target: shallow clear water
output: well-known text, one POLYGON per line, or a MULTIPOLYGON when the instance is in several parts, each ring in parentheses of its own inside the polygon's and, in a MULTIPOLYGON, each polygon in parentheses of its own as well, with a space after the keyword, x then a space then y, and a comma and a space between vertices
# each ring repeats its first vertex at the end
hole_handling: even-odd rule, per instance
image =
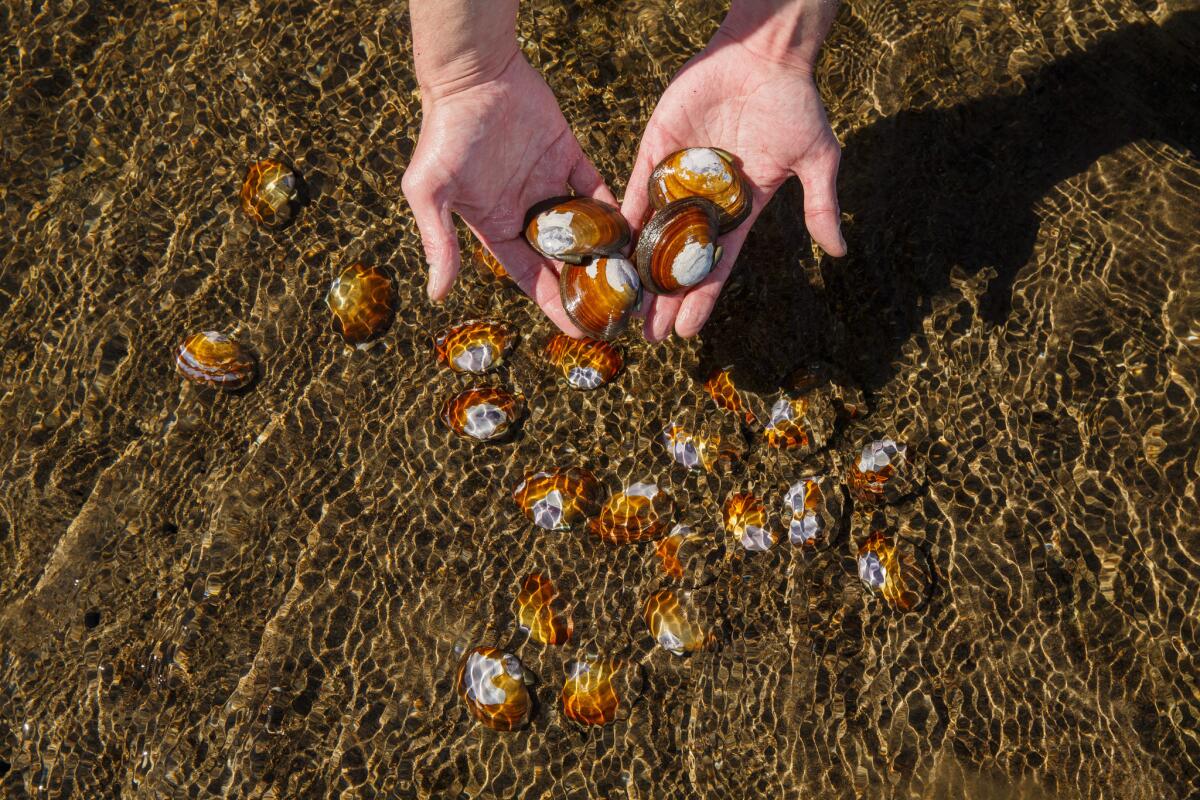
MULTIPOLYGON (((1200 334, 1200 12, 1193 2, 844 3, 818 76, 844 151, 840 185, 851 256, 835 261, 814 253, 800 221, 801 190, 789 184, 759 221, 712 321, 700 339, 652 347, 626 336, 627 371, 592 395, 570 391, 537 355, 551 328, 528 301, 469 270, 443 307, 425 303, 419 242, 398 186, 419 126, 404 2, 9 4, 0 9, 0 789, 4 797, 1041 797, 1186 798, 1200 793, 1197 605, 1200 334), (769 499, 776 527, 783 489, 804 469, 840 470, 877 434, 907 439, 927 478, 917 495, 871 519, 849 505, 835 536, 811 553, 782 544, 764 555, 731 551, 701 599, 724 622, 718 648, 679 659, 653 646, 639 613, 657 578, 652 544, 611 548, 583 534, 534 531, 507 496, 527 468, 583 462, 611 489, 649 477, 672 489, 686 519, 720 539, 719 507, 731 490, 752 489, 769 499), (681 406, 716 415, 699 384, 711 365, 733 364, 740 387, 768 399, 791 369, 815 357, 836 364, 866 390, 872 410, 806 466, 779 459, 756 444, 741 472, 718 478, 675 470, 652 439, 681 406), (531 414, 513 442, 479 447, 452 438, 433 418, 440 401, 465 383, 434 364, 429 338, 446 324, 484 315, 517 323, 524 337, 501 379, 527 394, 531 414), (513 650, 536 676, 537 713, 527 730, 503 735, 475 725, 452 689, 462 648, 487 642, 513 650), (586 731, 563 717, 557 702, 567 660, 589 649, 638 662, 645 687, 628 720, 586 731), (401 313, 372 349, 349 350, 331 330, 323 296, 334 275, 354 258, 385 266, 398 280, 401 313), (263 376, 249 393, 222 397, 181 384, 171 352, 186 333, 210 327, 237 331, 259 355, 263 376), (867 527, 883 524, 929 572, 933 588, 917 610, 901 615, 862 588, 854 559, 867 527), (254 229, 235 205, 246 164, 273 153, 296 162, 314 200, 283 233, 254 229), (524 640, 512 610, 523 577, 536 568, 554 576, 576 604, 576 641, 559 649, 524 640)), ((547 75, 587 151, 620 194, 643 125, 668 77, 707 39, 720 17, 719 3, 571 3, 525 2, 520 27, 528 57, 547 75)))

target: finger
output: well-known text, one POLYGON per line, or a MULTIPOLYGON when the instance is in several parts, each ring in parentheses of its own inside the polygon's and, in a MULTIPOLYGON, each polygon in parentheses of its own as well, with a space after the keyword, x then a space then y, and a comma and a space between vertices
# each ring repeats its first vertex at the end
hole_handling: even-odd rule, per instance
MULTIPOLYGON (((748 233, 757 217, 757 212, 736 229, 722 238, 721 243, 724 249, 721 259, 716 268, 702 281, 684 295, 674 319, 675 332, 681 337, 686 338, 696 335, 708 320, 723 287, 735 263, 748 233)), ((762 207, 756 196, 755 203, 756 209, 762 207)))
POLYGON ((672 331, 683 298, 678 296, 654 295, 646 314, 646 320, 643 330, 644 337, 648 342, 656 344, 668 338, 672 331))
POLYGON ((826 252, 835 257, 844 256, 848 250, 840 229, 840 207, 838 202, 836 182, 841 149, 834 142, 819 153, 806 159, 795 172, 800 179, 804 189, 804 206, 806 226, 812 238, 826 252))
POLYGON ((588 196, 614 206, 616 205, 616 199, 601 175, 587 156, 580 149, 577 158, 568 178, 568 183, 577 195, 588 196))
POLYGON ((442 300, 448 293, 459 271, 460 265, 460 254, 457 236, 448 201, 438 198, 440 192, 418 178, 411 179, 407 172, 402 180, 402 190, 410 206, 421 237, 426 259, 429 265, 427 292, 430 299, 435 302, 442 300))
POLYGON ((655 154, 643 138, 624 195, 621 210, 635 232, 639 231, 650 209, 650 200, 648 190, 648 182, 657 158, 664 154, 655 154))
POLYGON ((543 311, 550 320, 562 331, 576 338, 584 337, 585 333, 572 323, 561 302, 558 275, 546 260, 535 254, 522 239, 515 239, 498 243, 485 242, 501 262, 513 280, 543 311))

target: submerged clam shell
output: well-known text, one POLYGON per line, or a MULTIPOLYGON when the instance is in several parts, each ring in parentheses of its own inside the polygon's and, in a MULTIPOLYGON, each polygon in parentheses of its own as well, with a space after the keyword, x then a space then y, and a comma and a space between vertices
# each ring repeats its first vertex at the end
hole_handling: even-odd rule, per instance
POLYGON ((879 592, 886 603, 901 611, 910 611, 922 601, 922 594, 915 587, 925 590, 925 577, 917 566, 904 558, 896 544, 882 531, 876 530, 871 533, 858 550, 857 567, 859 578, 872 592, 879 592))
POLYGON ((679 582, 684 587, 691 588, 707 584, 715 577, 715 571, 720 561, 721 544, 715 537, 697 533, 687 524, 678 524, 656 544, 655 554, 659 562, 659 571, 666 577, 679 582))
POLYGON ((520 662, 515 656, 490 646, 478 646, 468 651, 461 660, 456 679, 457 691, 473 717, 486 726, 501 731, 517 730, 527 724, 532 710, 532 698, 526 686, 527 676, 520 662))
POLYGON ((528 473, 522 482, 513 492, 514 499, 534 525, 549 530, 566 530, 599 513, 600 484, 589 470, 578 467, 528 473))
POLYGON ((730 495, 724 504, 722 510, 723 523, 727 533, 748 551, 763 552, 770 550, 777 540, 776 533, 768 528, 765 507, 760 499, 750 492, 738 492, 730 495))
POLYGON ((725 233, 735 228, 749 216, 752 205, 752 191, 745 177, 735 162, 733 155, 721 149, 708 147, 692 147, 677 151, 664 158, 654 169, 649 180, 649 195, 654 208, 661 208, 673 201, 686 197, 703 197, 716 204, 721 210, 719 222, 720 232, 725 233))
POLYGON ((249 167, 240 191, 240 199, 243 210, 254 221, 267 227, 280 227, 287 224, 294 216, 301 203, 300 180, 292 169, 280 161, 268 158, 254 163, 249 167))
POLYGON ((722 467, 726 468, 739 461, 745 453, 745 441, 736 431, 730 430, 733 424, 723 424, 721 419, 699 421, 694 427, 672 421, 663 431, 659 440, 672 460, 690 470, 703 470, 711 472, 722 467))
POLYGON ((562 645, 570 639, 573 629, 571 610, 551 580, 536 571, 525 578, 516 600, 518 624, 533 640, 545 645, 562 645))
POLYGON ((594 535, 611 544, 624 544, 649 540, 658 536, 670 522, 675 510, 675 504, 670 495, 652 482, 639 482, 610 497, 598 516, 589 523, 588 530, 594 535))
POLYGON ((842 495, 831 476, 812 476, 802 478, 790 486, 784 497, 784 514, 789 520, 789 540, 793 545, 812 547, 829 538, 832 528, 840 520, 842 508, 842 495))
POLYGON ((857 502, 867 505, 897 502, 912 492, 918 482, 918 472, 908 455, 908 447, 889 438, 869 442, 862 450, 858 458, 851 465, 847 475, 847 482, 852 498, 857 502))
POLYGON ((692 602, 681 603, 680 595, 669 589, 663 589, 649 595, 643 608, 643 618, 657 644, 669 652, 679 656, 712 647, 716 640, 715 633, 704 625, 698 610, 692 602))
POLYGON ((501 282, 513 286, 512 278, 497 257, 481 242, 476 242, 472 252, 474 262, 479 272, 489 280, 501 282))
POLYGON ((656 212, 641 232, 636 249, 636 261, 639 274, 645 287, 658 294, 674 294, 682 292, 702 281, 715 267, 721 256, 722 249, 717 242, 719 208, 709 200, 697 197, 689 197, 671 202, 656 212))
POLYGON ((466 389, 446 400, 441 409, 440 418, 452 430, 461 435, 484 441, 501 438, 513 429, 524 413, 525 407, 524 397, 498 387, 479 386, 466 389))
POLYGON ((571 264, 578 264, 587 258, 603 256, 620 256, 630 243, 632 235, 628 224, 618 209, 602 201, 589 197, 559 197, 543 201, 528 211, 525 237, 531 247, 545 257, 571 264))
POLYGON ((567 676, 561 695, 564 714, 569 718, 583 725, 606 725, 619 718, 627 717, 630 708, 641 693, 642 679, 637 665, 620 659, 585 656, 567 665, 567 676))
POLYGON ((627 259, 611 257, 597 259, 585 265, 565 265, 560 275, 560 292, 565 311, 574 324, 590 336, 607 340, 614 338, 626 327, 630 316, 640 303, 642 294, 640 280, 632 264, 627 259))
POLYGON ((610 343, 595 339, 575 339, 561 332, 550 339, 545 351, 547 361, 558 368, 571 386, 581 390, 593 390, 611 381, 621 370, 623 363, 620 351, 610 343))
POLYGON ((178 372, 191 382, 231 391, 244 387, 254 379, 256 372, 256 363, 252 354, 232 337, 216 331, 203 331, 188 336, 176 351, 175 365, 178 372))
POLYGON ((506 323, 481 320, 471 320, 451 327, 441 332, 435 339, 435 353, 438 360, 456 372, 481 374, 499 366, 518 338, 516 328, 506 323))
POLYGON ((356 262, 345 268, 333 282, 326 296, 326 303, 332 314, 332 327, 349 344, 356 345, 376 337, 383 333, 391 323, 394 316, 395 293, 392 281, 382 270, 374 266, 368 267, 356 262))
POLYGON ((746 400, 737 390, 732 380, 729 367, 714 369, 709 375, 704 384, 705 390, 721 410, 740 416, 748 426, 756 424, 757 419, 746 400))

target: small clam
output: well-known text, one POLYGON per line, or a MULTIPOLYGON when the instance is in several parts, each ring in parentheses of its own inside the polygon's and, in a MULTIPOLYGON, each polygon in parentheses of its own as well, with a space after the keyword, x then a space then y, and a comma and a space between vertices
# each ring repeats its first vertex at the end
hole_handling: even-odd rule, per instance
POLYGON ((631 241, 632 235, 628 224, 618 209, 604 202, 588 197, 558 197, 538 203, 528 212, 525 237, 534 250, 547 258, 577 265, 589 257, 610 256, 621 256, 631 241))
POLYGON ((660 440, 667 453, 674 461, 690 470, 702 469, 711 472, 722 466, 728 466, 741 459, 745 451, 745 442, 735 431, 723 430, 720 421, 704 420, 696 430, 673 421, 663 431, 660 440))
POLYGON ((441 332, 435 339, 435 352, 438 360, 456 372, 480 374, 497 367, 512 348, 517 338, 516 328, 506 323, 478 320, 472 320, 451 327, 441 332))
POLYGON ((472 252, 475 265, 480 273, 490 280, 506 283, 511 285, 513 280, 499 260, 489 249, 480 242, 476 242, 472 252))
POLYGON ((526 577, 516 601, 518 623, 531 639, 545 645, 560 645, 566 643, 571 637, 573 626, 571 611, 551 580, 536 572, 526 577))
POLYGON ((828 476, 814 476, 800 479, 789 488, 784 499, 784 512, 790 518, 789 529, 789 539, 793 545, 812 547, 829 536, 829 531, 839 520, 841 513, 841 493, 828 476))
POLYGON ((247 385, 254 379, 256 372, 256 363, 253 355, 230 336, 214 331, 204 331, 188 336, 176 351, 175 365, 178 372, 189 381, 230 391, 239 389, 247 385))
POLYGON ((677 524, 669 534, 657 543, 655 550, 662 574, 669 578, 679 581, 682 586, 689 588, 704 585, 713 579, 721 551, 720 544, 714 537, 695 533, 689 525, 677 524))
POLYGON ((440 416, 445 425, 457 433, 482 441, 500 438, 510 431, 524 414, 525 404, 523 396, 495 387, 480 386, 469 388, 449 398, 442 406, 440 416))
POLYGON ((598 516, 589 523, 589 532, 610 544, 623 544, 654 539, 669 524, 675 510, 674 502, 670 495, 652 482, 639 482, 628 486, 625 490, 610 497, 598 516))
POLYGON ((529 720, 533 703, 526 684, 530 680, 517 657, 493 647, 480 646, 471 649, 464 655, 458 670, 456 680, 457 690, 473 717, 483 724, 496 730, 509 731, 523 727, 529 720))
POLYGON ((619 659, 585 656, 578 660, 570 662, 567 666, 567 676, 561 695, 564 713, 569 718, 585 725, 605 725, 627 716, 630 708, 641 692, 642 678, 637 665, 619 659))
POLYGON ((859 458, 851 465, 847 477, 847 482, 851 495, 855 501, 868 505, 897 502, 910 493, 918 481, 916 466, 908 459, 906 445, 886 438, 868 443, 862 450, 859 458))
POLYGON ((710 373, 704 384, 705 389, 719 409, 738 415, 743 418, 747 425, 756 425, 757 419, 747 402, 738 391, 734 385, 728 368, 717 368, 710 373))
POLYGON ((717 243, 719 209, 711 201, 698 197, 689 197, 671 202, 655 213, 641 232, 636 249, 636 263, 644 286, 657 294, 676 294, 696 285, 710 273, 720 259, 723 248, 717 243))
POLYGON ((599 513, 600 484, 590 471, 579 467, 529 473, 513 493, 514 499, 534 525, 549 530, 565 530, 599 513))
POLYGON ((712 647, 716 640, 715 634, 702 625, 699 613, 692 602, 681 604, 679 595, 668 588, 651 594, 643 607, 643 618, 657 644, 675 655, 679 656, 712 647))
POLYGON ((780 449, 795 450, 801 455, 807 455, 825 446, 832 436, 836 414, 830 393, 823 390, 815 390, 797 397, 783 395, 774 404, 764 431, 766 440, 770 446, 780 449))
POLYGON ((576 389, 591 390, 610 382, 622 368, 623 362, 620 351, 608 342, 595 339, 576 339, 561 333, 552 337, 545 350, 547 360, 561 371, 569 384, 576 389))
POLYGON ((642 294, 640 281, 633 265, 623 257, 599 258, 581 266, 565 265, 560 275, 560 289, 563 306, 571 320, 589 336, 607 340, 614 338, 624 329, 632 312, 639 306, 642 294))
POLYGON ((921 594, 910 587, 909 583, 922 583, 919 571, 915 566, 906 564, 896 545, 892 543, 883 531, 876 530, 871 533, 859 549, 857 563, 859 579, 873 592, 878 591, 889 605, 902 611, 910 611, 921 601, 921 594))
POLYGON ((749 216, 752 205, 752 191, 745 177, 736 164, 733 155, 723 150, 709 147, 692 147, 668 155, 654 168, 649 181, 649 194, 654 208, 660 208, 680 198, 695 196, 709 199, 720 208, 720 232, 725 233, 735 228, 749 216))
POLYGON ((332 284, 326 296, 326 303, 333 315, 332 327, 348 344, 355 345, 365 342, 383 333, 391 323, 394 315, 395 293, 391 279, 381 270, 374 266, 367 267, 360 263, 353 263, 344 269, 332 284))
POLYGON ((301 203, 300 180, 293 170, 281 162, 273 159, 265 159, 250 165, 240 191, 241 204, 245 213, 256 222, 268 227, 282 227, 292 219, 301 203))
POLYGON ((730 495, 723 506, 723 521, 726 532, 748 551, 763 552, 770 550, 776 541, 776 534, 767 527, 766 514, 763 502, 750 492, 738 492, 730 495))

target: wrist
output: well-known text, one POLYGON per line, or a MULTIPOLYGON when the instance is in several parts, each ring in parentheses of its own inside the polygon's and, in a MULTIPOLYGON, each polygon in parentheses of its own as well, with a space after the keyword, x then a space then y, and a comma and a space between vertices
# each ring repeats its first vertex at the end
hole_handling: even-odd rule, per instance
POLYGON ((730 10, 718 30, 718 34, 740 45, 752 54, 766 61, 812 73, 822 43, 837 12, 839 0, 733 0, 730 10))
POLYGON ((513 58, 522 57, 514 37, 509 46, 499 45, 486 48, 482 51, 460 51, 447 59, 427 58, 416 58, 416 75, 423 101, 443 98, 480 85, 495 81, 505 72, 513 58))
POLYGON ((410 13, 415 73, 424 98, 434 99, 468 89, 497 79, 520 52, 516 37, 517 0, 410 0, 410 13))

